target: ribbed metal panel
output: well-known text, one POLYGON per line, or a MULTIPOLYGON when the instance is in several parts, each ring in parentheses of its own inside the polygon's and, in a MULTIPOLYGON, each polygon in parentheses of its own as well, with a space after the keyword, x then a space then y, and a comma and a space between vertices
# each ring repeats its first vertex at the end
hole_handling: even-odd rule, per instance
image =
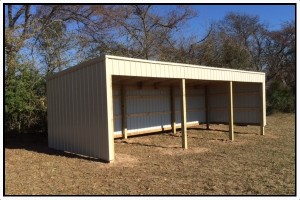
POLYGON ((234 83, 233 85, 233 89, 234 109, 234 122, 239 123, 246 123, 244 124, 250 123, 259 124, 260 122, 261 111, 260 106, 260 85, 256 83, 234 83))
MULTIPOLYGON (((141 89, 125 88, 126 92, 126 112, 129 116, 127 118, 127 127, 128 133, 140 132, 148 130, 155 130, 169 128, 171 127, 171 115, 170 94, 170 90, 169 86, 164 88, 156 89, 141 89)), ((204 87, 200 87, 196 89, 191 88, 187 88, 187 123, 190 124, 194 123, 205 122, 204 93, 204 87)), ((113 88, 114 100, 114 134, 118 135, 122 133, 121 103, 121 96, 120 88, 113 88)), ((180 92, 175 88, 175 93, 176 97, 175 101, 176 113, 176 122, 179 126, 181 122, 180 107, 180 92)))
POLYGON ((195 79, 223 81, 253 82, 263 82, 265 78, 264 73, 229 69, 200 66, 184 64, 161 62, 136 59, 128 58, 113 56, 107 56, 107 59, 111 61, 112 75, 120 75, 150 77, 172 78, 195 79))
POLYGON ((122 128, 121 107, 121 89, 119 88, 113 88, 113 103, 114 121, 114 134, 121 134, 122 132, 122 128))
POLYGON ((161 89, 143 89, 139 90, 133 89, 126 90, 127 107, 127 111, 126 111, 129 116, 127 118, 128 133, 133 132, 149 130, 151 129, 166 128, 166 126, 170 126, 170 113, 163 113, 166 112, 170 112, 170 96, 169 98, 170 93, 168 88, 163 88, 161 89), (158 114, 151 114, 154 112, 162 112, 158 114), (140 115, 134 115, 136 114, 142 114, 140 115))
MULTIPOLYGON (((137 89, 127 89, 127 98, 127 114, 132 115, 136 114, 149 113, 145 116, 139 115, 127 117, 128 133, 170 127, 170 95, 169 88, 163 89, 155 89, 151 90, 137 89), (163 114, 155 114, 155 112, 168 112, 163 114)), ((234 111, 234 123, 256 124, 260 124, 259 93, 259 84, 251 83, 233 83, 234 111)), ((221 85, 212 85, 208 86, 209 102, 209 113, 210 123, 228 123, 228 91, 227 84, 221 85)), ((206 122, 205 113, 205 104, 204 87, 195 88, 187 88, 187 123, 189 124, 206 122)), ((122 130, 121 115, 120 89, 114 89, 114 135, 121 134, 122 130)), ((175 102, 176 113, 175 117, 177 125, 181 125, 180 102, 180 90, 176 88, 175 93, 176 97, 175 102)))
POLYGON ((49 147, 56 149, 63 150, 79 154, 100 158, 105 160, 109 160, 108 149, 108 122, 107 113, 106 90, 106 78, 104 62, 99 62, 72 72, 47 80, 47 94, 49 103, 48 110, 48 120, 49 124, 48 135, 49 147))
MULTIPOLYGON (((235 82, 233 85, 233 93, 234 119, 234 123, 255 124, 260 124, 260 118, 261 112, 260 107, 260 103, 259 84, 255 83, 242 83, 235 82)), ((228 85, 224 84, 225 85, 213 85, 209 86, 209 118, 211 123, 228 123, 228 85)))
POLYGON ((219 122, 229 123, 228 122, 228 88, 227 84, 223 85, 212 85, 208 86, 208 101, 209 109, 209 119, 210 123, 219 122))
MULTIPOLYGON (((186 91, 186 96, 187 116, 187 124, 200 123, 202 123, 206 121, 205 116, 205 104, 204 87, 198 87, 197 89, 191 88, 187 88, 186 91)), ((176 115, 176 123, 177 125, 181 125, 181 102, 180 104, 181 99, 180 88, 178 88, 175 92, 176 98, 175 103, 176 115)))

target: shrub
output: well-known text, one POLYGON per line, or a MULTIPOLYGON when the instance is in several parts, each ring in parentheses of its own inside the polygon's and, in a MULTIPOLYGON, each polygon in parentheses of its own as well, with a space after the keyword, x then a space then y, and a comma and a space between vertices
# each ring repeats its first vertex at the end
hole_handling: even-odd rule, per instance
POLYGON ((37 70, 31 67, 25 66, 18 66, 15 76, 6 78, 5 87, 5 131, 16 131, 21 132, 34 128, 32 127, 43 129, 45 129, 46 119, 46 110, 45 87, 45 80, 37 70))
POLYGON ((270 114, 274 112, 284 112, 286 113, 295 112, 295 92, 290 88, 286 86, 281 82, 277 81, 276 81, 272 83, 271 84, 267 92, 267 113, 270 114))

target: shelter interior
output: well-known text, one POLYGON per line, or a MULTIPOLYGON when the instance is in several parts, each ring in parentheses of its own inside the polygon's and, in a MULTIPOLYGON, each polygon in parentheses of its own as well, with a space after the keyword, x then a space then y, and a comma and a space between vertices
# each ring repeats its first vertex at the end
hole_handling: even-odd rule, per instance
POLYGON ((205 124, 208 130, 210 124, 228 124, 229 128, 229 139, 234 141, 234 125, 257 125, 261 126, 261 134, 264 135, 264 130, 262 108, 262 88, 261 83, 256 83, 224 81, 197 80, 189 79, 159 78, 147 77, 120 76, 112 75, 114 121, 114 137, 127 139, 127 136, 167 130, 171 130, 175 135, 177 127, 182 129, 182 147, 187 149, 187 127, 199 124, 205 124))

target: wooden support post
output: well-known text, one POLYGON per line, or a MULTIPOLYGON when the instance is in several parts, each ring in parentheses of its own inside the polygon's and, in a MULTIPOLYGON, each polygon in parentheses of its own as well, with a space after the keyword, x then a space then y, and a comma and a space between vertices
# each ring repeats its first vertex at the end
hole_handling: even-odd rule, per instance
POLYGON ((186 92, 185 79, 182 79, 181 82, 181 124, 182 140, 182 148, 187 149, 187 134, 186 117, 186 92))
POLYGON ((229 115, 229 139, 233 141, 234 141, 234 133, 233 118, 234 120, 233 115, 233 96, 232 81, 230 81, 229 84, 229 106, 228 104, 229 111, 228 109, 229 115))
POLYGON ((171 119, 172 133, 175 134, 176 134, 176 124, 175 109, 175 100, 174 89, 171 85, 170 90, 170 96, 171 112, 171 119))
POLYGON ((265 109, 264 111, 265 107, 265 95, 264 97, 265 93, 265 90, 264 83, 261 83, 260 86, 260 102, 261 100, 260 105, 261 114, 260 119, 261 117, 260 122, 260 133, 261 135, 265 135, 264 129, 265 123, 264 124, 265 109))
POLYGON ((124 87, 122 85, 121 92, 121 101, 122 117, 122 131, 123 139, 127 139, 127 120, 126 105, 126 91, 124 87))
POLYGON ((205 110, 206 124, 206 129, 209 130, 209 107, 208 92, 208 86, 205 86, 205 110))

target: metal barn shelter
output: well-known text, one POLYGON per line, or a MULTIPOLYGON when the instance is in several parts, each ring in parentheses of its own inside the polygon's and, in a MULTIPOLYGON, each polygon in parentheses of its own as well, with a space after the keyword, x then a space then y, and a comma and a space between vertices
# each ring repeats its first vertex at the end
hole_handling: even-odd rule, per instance
POLYGON ((177 127, 182 129, 182 147, 187 149, 187 126, 198 124, 213 124, 229 124, 229 139, 234 140, 234 124, 257 125, 261 126, 261 135, 264 135, 264 128, 266 124, 265 85, 265 77, 264 73, 174 63, 153 61, 106 55, 86 62, 55 74, 47 79, 48 121, 48 141, 49 147, 74 153, 102 159, 109 162, 114 160, 114 138, 120 137, 127 138, 127 136, 164 130, 171 130, 175 133, 177 127))

